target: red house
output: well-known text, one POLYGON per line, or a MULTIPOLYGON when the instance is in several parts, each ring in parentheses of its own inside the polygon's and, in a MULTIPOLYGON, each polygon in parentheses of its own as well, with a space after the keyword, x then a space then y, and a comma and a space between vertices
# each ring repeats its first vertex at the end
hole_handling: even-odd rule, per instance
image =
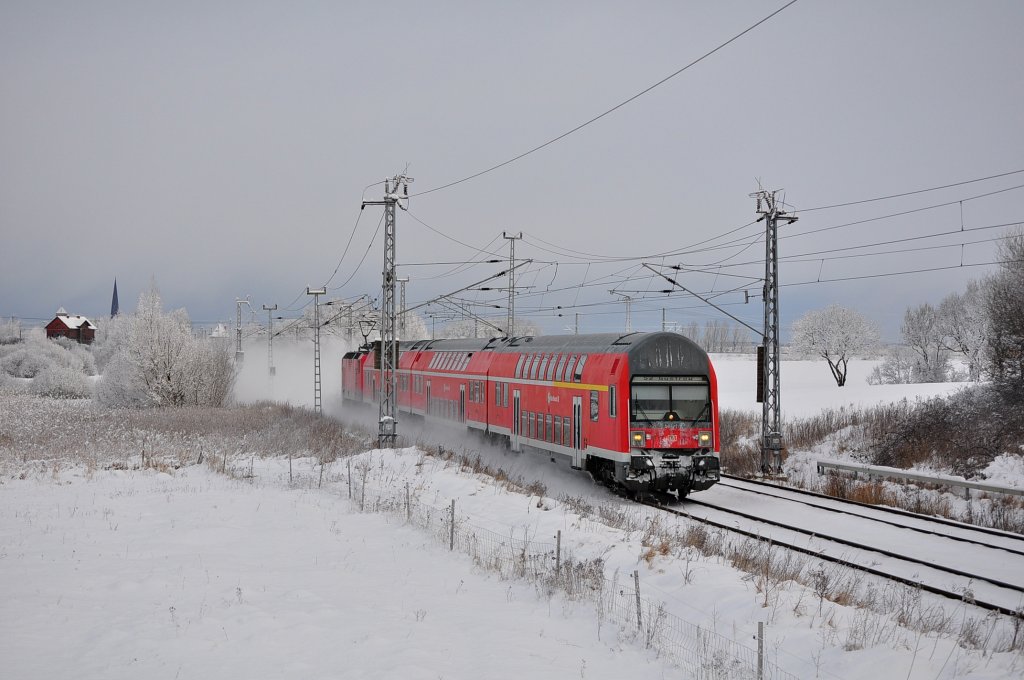
POLYGON ((85 317, 78 315, 70 315, 61 307, 52 321, 47 324, 46 329, 47 338, 64 337, 74 340, 82 344, 92 344, 95 334, 95 326, 85 317))

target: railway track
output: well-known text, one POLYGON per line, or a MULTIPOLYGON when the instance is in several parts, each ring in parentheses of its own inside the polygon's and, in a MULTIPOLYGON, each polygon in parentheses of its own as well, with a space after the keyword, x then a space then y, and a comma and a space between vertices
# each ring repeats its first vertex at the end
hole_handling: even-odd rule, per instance
POLYGON ((927 516, 891 507, 875 505, 833 497, 802 489, 787 487, 772 483, 723 475, 720 486, 738 489, 774 498, 780 498, 841 515, 849 515, 926 534, 941 535, 951 540, 1001 549, 1024 557, 1024 536, 992 528, 977 526, 940 517, 927 516))
POLYGON ((701 494, 701 499, 688 498, 680 507, 655 506, 663 511, 690 518, 715 527, 782 546, 823 561, 841 565, 929 592, 1010 616, 1019 616, 1024 602, 1024 536, 984 529, 945 520, 938 521, 898 510, 893 512, 773 485, 752 484, 732 478, 701 494))

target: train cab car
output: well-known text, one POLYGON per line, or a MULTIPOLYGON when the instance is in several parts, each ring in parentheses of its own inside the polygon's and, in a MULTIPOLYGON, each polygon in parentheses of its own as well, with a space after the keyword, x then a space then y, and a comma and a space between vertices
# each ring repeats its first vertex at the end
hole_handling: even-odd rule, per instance
MULTIPOLYGON (((716 375, 705 351, 680 334, 662 332, 400 342, 397 377, 397 412, 482 432, 488 439, 504 441, 511 450, 544 454, 551 462, 590 472, 594 478, 632 493, 671 493, 681 498, 692 491, 705 490, 719 480, 719 429, 716 375)), ((343 395, 348 401, 377 402, 381 381, 372 345, 343 356, 343 395)))
POLYGON ((588 470, 595 478, 633 493, 674 493, 681 498, 692 491, 705 490, 718 481, 720 472, 717 379, 706 352, 690 340, 676 333, 633 333, 515 338, 496 350, 491 381, 510 382, 512 415, 508 434, 511 448, 543 451, 552 455, 552 462, 566 461, 574 468, 588 470), (501 361, 501 355, 510 355, 513 360, 501 361))

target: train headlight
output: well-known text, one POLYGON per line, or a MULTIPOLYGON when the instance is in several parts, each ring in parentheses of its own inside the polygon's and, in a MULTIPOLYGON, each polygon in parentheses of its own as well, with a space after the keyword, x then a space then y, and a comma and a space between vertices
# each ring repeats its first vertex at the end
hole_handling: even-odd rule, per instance
POLYGON ((632 446, 642 448, 645 440, 644 432, 631 432, 631 438, 632 446))
POLYGON ((700 431, 698 435, 698 442, 700 447, 705 448, 711 448, 712 444, 712 431, 700 431))

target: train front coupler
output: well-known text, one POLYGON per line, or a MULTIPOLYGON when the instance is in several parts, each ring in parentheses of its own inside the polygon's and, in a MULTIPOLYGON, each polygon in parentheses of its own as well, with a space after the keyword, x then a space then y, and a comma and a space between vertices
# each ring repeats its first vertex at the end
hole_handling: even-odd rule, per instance
POLYGON ((710 453, 689 453, 683 454, 670 451, 644 450, 633 450, 622 484, 631 493, 676 493, 681 498, 690 492, 708 489, 719 480, 720 467, 718 458, 710 453))

